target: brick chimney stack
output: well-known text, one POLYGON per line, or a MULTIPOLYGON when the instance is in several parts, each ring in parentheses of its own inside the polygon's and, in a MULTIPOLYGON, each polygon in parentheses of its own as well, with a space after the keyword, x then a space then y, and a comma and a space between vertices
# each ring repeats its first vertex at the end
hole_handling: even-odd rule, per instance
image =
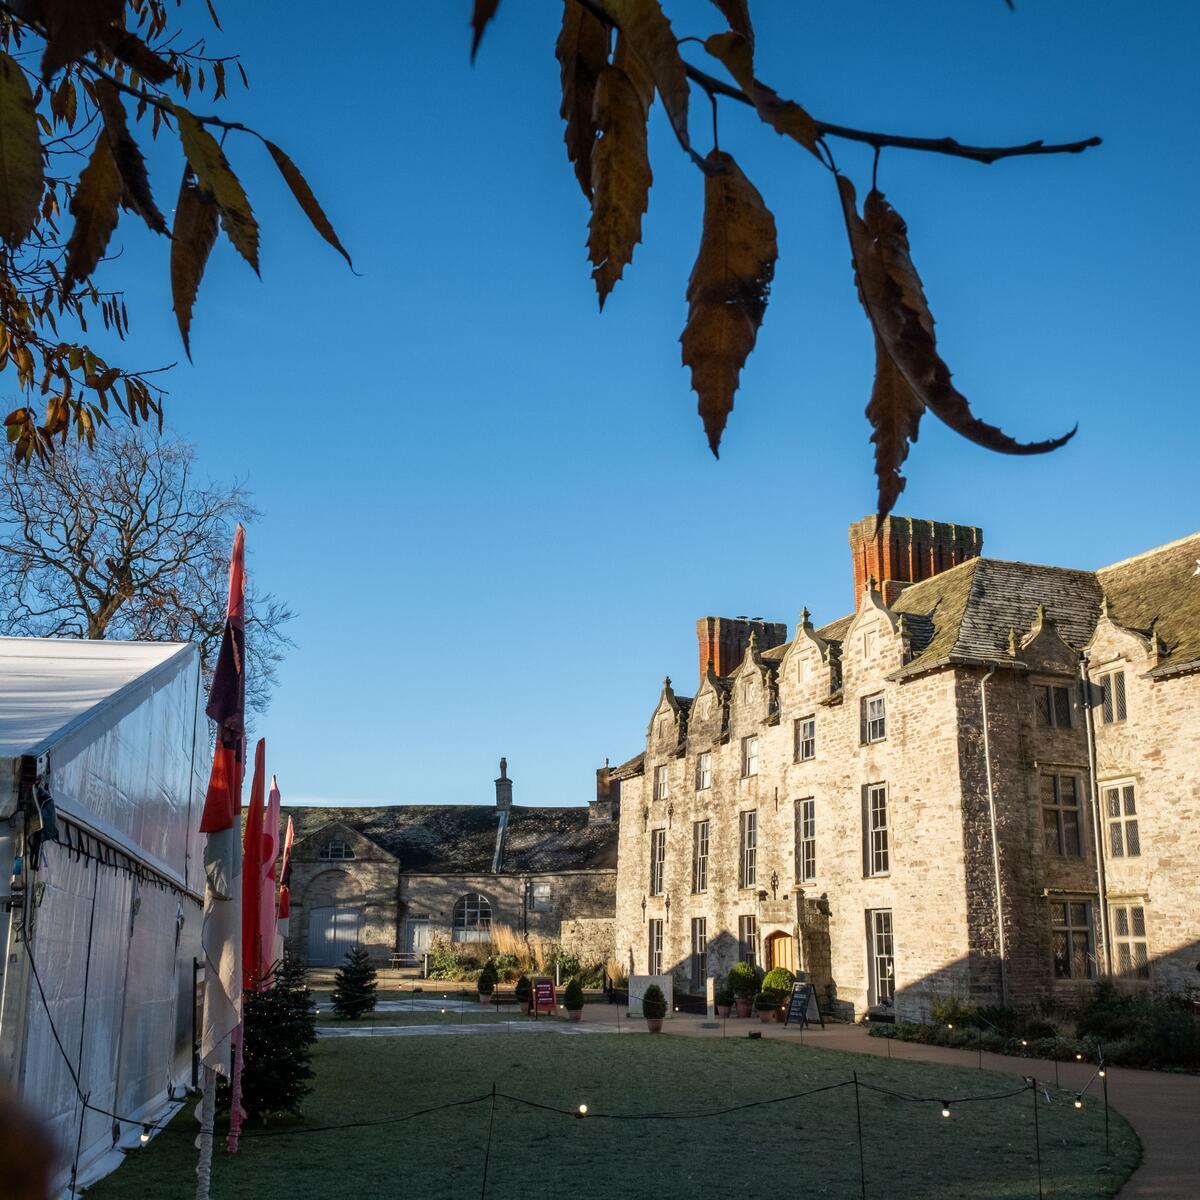
POLYGON ((855 607, 860 607, 865 586, 869 579, 874 579, 885 604, 891 605, 906 585, 924 580, 982 554, 983 531, 977 527, 890 515, 881 521, 875 516, 869 516, 849 526, 849 540, 852 553, 854 573, 855 607))
POLYGON ((505 757, 500 758, 500 777, 495 780, 496 796, 496 805, 499 810, 509 810, 512 806, 512 782, 507 775, 507 762, 505 757))
POLYGON ((731 618, 710 616, 700 618, 697 623, 697 634, 699 646, 699 668, 701 681, 709 666, 718 677, 727 676, 742 662, 753 630, 760 651, 769 649, 787 642, 788 632, 786 624, 742 617, 731 618))

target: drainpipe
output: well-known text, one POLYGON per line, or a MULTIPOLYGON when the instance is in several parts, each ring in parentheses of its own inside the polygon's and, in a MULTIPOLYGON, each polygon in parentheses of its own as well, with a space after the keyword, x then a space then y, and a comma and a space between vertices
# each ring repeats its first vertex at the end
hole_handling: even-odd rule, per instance
POLYGON ((1003 1007, 1008 1007, 1008 984, 1000 864, 989 735, 986 685, 996 672, 997 666, 993 663, 981 681, 980 688, 984 753, 994 876, 995 900, 995 910, 997 925, 1000 968, 1001 1002, 1003 1007))
POLYGON ((1087 671, 1086 661, 1082 655, 1079 662, 1080 685, 1084 710, 1087 739, 1088 767, 1088 787, 1093 829, 1093 837, 1096 861, 1096 876, 1099 900, 1101 937, 1104 949, 1103 960, 1098 959, 1106 974, 1112 975, 1111 950, 1108 927, 1107 896, 1102 834, 1099 815, 1099 801, 1093 707, 1091 701, 1091 686, 1087 671))

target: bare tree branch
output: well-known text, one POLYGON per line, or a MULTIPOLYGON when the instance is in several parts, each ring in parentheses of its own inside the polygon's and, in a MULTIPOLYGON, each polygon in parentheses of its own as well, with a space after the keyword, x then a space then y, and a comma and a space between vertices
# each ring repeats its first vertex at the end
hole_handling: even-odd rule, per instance
MULTIPOLYGON (((76 443, 26 467, 7 459, 0 477, 0 632, 16 635, 197 642, 206 672, 214 662, 224 625, 229 551, 236 522, 251 523, 258 515, 243 484, 197 483, 194 449, 183 441, 159 438, 143 429, 122 428, 98 439, 93 451, 76 443)), ((247 703, 252 711, 266 712, 280 662, 291 643, 283 629, 295 613, 273 594, 256 592, 252 585, 247 598, 247 703)))

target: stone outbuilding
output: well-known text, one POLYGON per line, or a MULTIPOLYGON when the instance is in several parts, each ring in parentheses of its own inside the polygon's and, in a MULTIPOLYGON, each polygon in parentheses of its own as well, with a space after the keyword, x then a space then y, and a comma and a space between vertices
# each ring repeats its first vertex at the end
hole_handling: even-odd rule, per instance
POLYGON ((293 818, 295 835, 290 884, 291 912, 287 950, 314 965, 338 965, 350 947, 361 944, 381 964, 398 954, 417 961, 438 937, 448 942, 487 942, 498 925, 541 943, 557 943, 586 962, 607 962, 612 955, 616 878, 617 825, 614 805, 602 800, 578 807, 534 807, 514 805, 506 761, 501 758, 495 805, 392 805, 368 807, 285 807, 281 819, 293 818))
POLYGON ((1200 533, 1093 572, 983 558, 980 529, 895 516, 850 527, 856 610, 820 627, 803 611, 792 638, 779 623, 710 617, 699 620, 699 680, 693 696, 681 696, 667 679, 650 718, 644 752, 609 774, 621 801, 616 953, 631 974, 673 973, 677 989, 698 992, 740 959, 807 970, 827 1011, 853 1018, 874 1007, 920 1020, 938 995, 1025 1006, 1110 976, 1131 987, 1195 988, 1200 977, 1200 533))

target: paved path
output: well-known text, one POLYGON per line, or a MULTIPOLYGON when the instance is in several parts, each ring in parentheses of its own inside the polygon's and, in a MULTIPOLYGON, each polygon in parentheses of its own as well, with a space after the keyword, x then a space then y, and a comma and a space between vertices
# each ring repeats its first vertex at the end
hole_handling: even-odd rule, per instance
POLYGON ((535 1021, 522 1020, 517 1022, 493 1021, 478 1023, 405 1025, 397 1026, 379 1025, 317 1027, 318 1036, 325 1038, 443 1036, 502 1034, 554 1033, 569 1035, 616 1032, 616 1025, 593 1022, 567 1022, 555 1020, 535 1021))

